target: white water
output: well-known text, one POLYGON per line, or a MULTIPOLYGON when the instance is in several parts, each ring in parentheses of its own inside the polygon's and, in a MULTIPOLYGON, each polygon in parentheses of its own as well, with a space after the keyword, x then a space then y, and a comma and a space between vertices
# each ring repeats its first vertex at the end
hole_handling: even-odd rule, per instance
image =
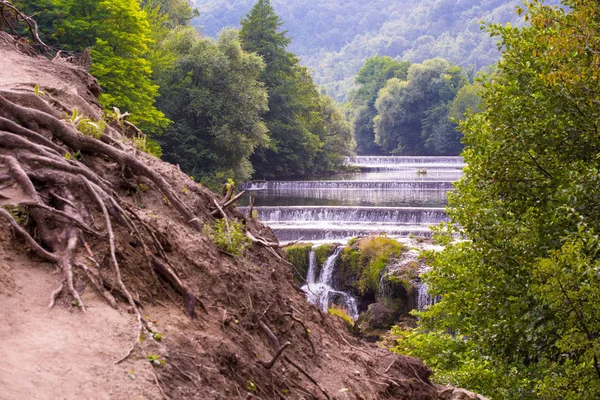
POLYGON ((310 262, 307 277, 307 284, 301 288, 307 295, 308 300, 313 304, 318 305, 323 311, 327 312, 332 303, 338 304, 344 306, 347 310, 350 317, 354 319, 358 319, 358 310, 356 300, 348 294, 340 291, 335 290, 331 287, 335 263, 344 246, 340 246, 335 249, 333 254, 327 258, 323 265, 317 282, 315 282, 316 269, 317 265, 314 249, 311 252, 309 258, 310 262))
MULTIPOLYGON (((431 296, 429 293, 429 289, 427 284, 421 277, 420 281, 417 285, 417 307, 418 311, 424 311, 427 307, 431 306, 439 301, 438 297, 431 296)), ((421 270, 419 276, 431 270, 431 267, 426 267, 421 270)))

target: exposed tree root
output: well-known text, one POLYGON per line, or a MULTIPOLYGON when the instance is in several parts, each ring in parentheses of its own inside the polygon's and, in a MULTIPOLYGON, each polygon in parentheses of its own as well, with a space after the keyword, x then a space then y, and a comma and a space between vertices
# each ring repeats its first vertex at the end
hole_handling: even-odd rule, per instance
MULTIPOLYGON (((201 225, 190 209, 180 200, 166 180, 131 154, 111 145, 111 141, 83 135, 65 121, 59 119, 60 112, 54 110, 47 100, 32 93, 0 90, 0 162, 7 167, 8 173, 0 176, 0 183, 19 186, 26 197, 11 201, 19 213, 27 212, 30 222, 24 227, 8 209, 0 208, 0 217, 8 221, 14 230, 38 256, 57 265, 63 274, 63 280, 57 289, 52 293, 49 306, 53 307, 61 294, 70 296, 84 313, 86 308, 74 284, 75 275, 74 266, 86 276, 88 280, 111 307, 117 308, 116 299, 104 288, 109 285, 80 259, 80 249, 100 268, 87 241, 86 236, 107 244, 112 272, 113 290, 125 298, 137 321, 138 328, 133 346, 117 363, 127 358, 140 342, 145 329, 152 332, 140 315, 139 304, 125 284, 117 256, 117 247, 113 223, 126 227, 138 243, 147 262, 148 269, 155 279, 161 278, 172 286, 184 299, 186 313, 192 318, 197 304, 204 306, 187 285, 177 276, 153 230, 137 214, 135 210, 120 198, 113 183, 102 177, 86 164, 64 154, 84 153, 93 158, 101 158, 117 163, 123 172, 126 168, 132 174, 149 179, 192 228, 200 230, 201 225), (96 209, 102 216, 104 228, 100 230, 95 227, 90 209, 96 209), (155 252, 150 251, 145 239, 134 221, 142 224, 155 248, 155 252)), ((237 198, 230 195, 223 204, 232 204, 237 198)))
POLYGON ((299 318, 295 317, 293 313, 286 313, 281 316, 284 317, 289 316, 292 320, 300 324, 303 328, 304 335, 306 339, 307 339, 311 346, 312 354, 313 358, 316 354, 316 352, 314 344, 310 336, 310 332, 304 321, 299 318))
MULTIPOLYGON (((318 387, 321 392, 328 400, 331 399, 330 395, 320 383, 315 379, 303 368, 294 362, 286 355, 282 355, 283 352, 278 339, 263 321, 259 319, 258 323, 261 329, 265 334, 269 340, 270 343, 276 354, 271 361, 274 364, 280 356, 287 362, 300 372, 316 386, 318 387)), ((283 348, 284 350, 286 346, 284 344, 283 348)), ((290 342, 286 342, 287 345, 290 342)))

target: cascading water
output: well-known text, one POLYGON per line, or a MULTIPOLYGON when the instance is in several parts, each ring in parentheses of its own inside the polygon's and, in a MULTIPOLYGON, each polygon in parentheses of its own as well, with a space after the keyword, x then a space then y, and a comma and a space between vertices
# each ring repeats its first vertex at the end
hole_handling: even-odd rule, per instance
MULTIPOLYGON (((439 301, 439 296, 432 296, 429 292, 429 288, 426 282, 421 278, 417 284, 416 298, 417 302, 417 307, 418 311, 424 311, 428 307, 434 304, 439 301)), ((431 267, 425 267, 420 271, 420 275, 430 271, 431 267)))
POLYGON ((327 258, 322 267, 318 281, 315 282, 316 277, 317 259, 313 248, 309 257, 310 262, 307 277, 307 284, 301 288, 307 295, 308 301, 318 306, 327 313, 329 306, 333 303, 344 306, 347 310, 350 317, 354 319, 358 319, 358 310, 356 300, 348 294, 340 291, 335 290, 331 287, 335 263, 344 247, 340 246, 335 249, 333 254, 327 258))
POLYGON ((385 156, 360 156, 347 159, 346 164, 357 166, 362 172, 340 174, 330 180, 254 182, 247 183, 244 187, 255 199, 255 208, 261 221, 271 227, 280 241, 293 241, 301 238, 305 241, 344 241, 353 237, 383 234, 393 237, 427 237, 431 235, 429 226, 448 220, 444 211, 447 200, 447 192, 454 189, 453 182, 462 176, 463 159, 459 157, 407 157, 385 156))

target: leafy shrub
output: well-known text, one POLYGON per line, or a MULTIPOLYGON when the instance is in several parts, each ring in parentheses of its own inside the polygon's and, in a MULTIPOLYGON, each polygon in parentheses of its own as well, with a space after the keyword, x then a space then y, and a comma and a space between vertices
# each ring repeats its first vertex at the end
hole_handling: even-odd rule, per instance
POLYGON ((218 219, 212 226, 208 224, 205 225, 205 232, 216 246, 222 251, 237 256, 241 255, 245 249, 251 242, 245 235, 243 229, 243 224, 237 220, 228 221, 224 219, 218 219))

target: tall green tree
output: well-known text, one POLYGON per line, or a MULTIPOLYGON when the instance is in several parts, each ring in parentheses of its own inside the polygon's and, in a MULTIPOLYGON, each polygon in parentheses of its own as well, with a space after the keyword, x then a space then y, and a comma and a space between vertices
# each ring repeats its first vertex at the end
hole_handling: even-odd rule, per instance
POLYGON ((501 37, 504 49, 498 75, 483 94, 485 110, 470 117, 461 124, 466 146, 463 154, 468 167, 454 194, 450 195, 448 212, 453 221, 441 234, 460 234, 467 240, 447 246, 443 252, 433 258, 434 267, 427 279, 433 295, 442 295, 442 300, 422 315, 422 329, 399 343, 401 349, 423 357, 435 368, 438 379, 474 389, 493 398, 520 399, 588 399, 600 397, 600 274, 600 203, 600 136, 600 90, 597 82, 600 77, 600 8, 591 0, 565 1, 568 11, 533 1, 520 11, 531 24, 523 28, 492 26, 491 34, 501 37), (435 354, 427 349, 432 342, 440 351, 435 354), (455 357, 447 357, 448 351, 454 351, 455 357))
POLYGON ((153 83, 151 64, 146 57, 150 46, 153 43, 147 13, 140 8, 139 0, 20 0, 20 4, 26 12, 39 13, 43 35, 55 46, 72 51, 82 51, 87 48, 91 48, 92 65, 90 71, 97 79, 104 91, 99 100, 106 109, 110 110, 114 107, 131 114, 130 121, 137 124, 143 129, 149 131, 157 131, 169 124, 163 113, 155 108, 155 99, 159 87, 153 83))
POLYGON ((168 161, 180 165, 181 169, 213 188, 230 178, 242 183, 252 177, 253 169, 249 159, 257 147, 266 146, 268 142, 267 129, 261 117, 267 110, 267 94, 262 83, 258 79, 264 67, 263 61, 258 56, 242 51, 236 31, 222 31, 217 41, 202 38, 190 27, 177 29, 165 44, 177 53, 177 60, 174 66, 158 77, 161 85, 159 106, 174 122, 159 139, 163 149, 163 157, 168 161))
POLYGON ((413 64, 409 67, 406 81, 401 81, 396 78, 391 79, 380 92, 375 104, 377 115, 374 120, 375 141, 383 151, 395 154, 414 155, 422 154, 439 155, 458 155, 462 148, 460 141, 461 135, 449 119, 448 114, 450 105, 460 88, 469 82, 462 69, 440 58, 426 60, 423 64, 413 64))
POLYGON ((269 98, 268 111, 264 117, 270 133, 270 143, 268 148, 258 149, 252 159, 257 177, 266 178, 289 176, 300 176, 322 172, 327 166, 318 161, 322 159, 322 153, 329 151, 324 142, 327 135, 334 134, 328 130, 328 124, 322 112, 322 102, 318 90, 306 68, 300 66, 295 55, 285 49, 290 43, 284 32, 280 30, 282 23, 268 0, 259 0, 241 23, 240 37, 245 50, 260 55, 267 66, 262 73, 260 79, 265 84, 269 98))
POLYGON ((410 62, 406 61, 399 62, 389 57, 374 56, 368 59, 358 73, 355 79, 358 88, 354 94, 352 103, 356 111, 353 120, 353 124, 358 154, 377 154, 381 151, 375 141, 374 125, 373 120, 377 114, 375 103, 380 90, 383 88, 390 79, 395 78, 402 80, 406 79, 410 62))

